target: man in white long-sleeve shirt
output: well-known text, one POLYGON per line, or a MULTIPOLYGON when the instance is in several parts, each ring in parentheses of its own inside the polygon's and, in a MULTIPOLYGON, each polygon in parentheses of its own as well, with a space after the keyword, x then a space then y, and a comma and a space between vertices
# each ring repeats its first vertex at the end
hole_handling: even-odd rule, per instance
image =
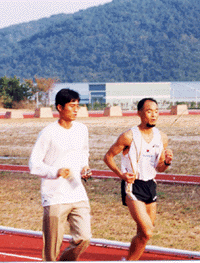
POLYGON ((41 177, 41 190, 42 204, 44 209, 43 220, 43 239, 44 243, 43 250, 43 259, 46 261, 56 261, 59 255, 65 228, 66 220, 69 222, 72 239, 70 246, 64 250, 59 259, 61 261, 73 261, 77 260, 80 254, 86 249, 89 244, 91 236, 90 217, 90 208, 87 194, 80 178, 87 179, 91 174, 88 163, 89 152, 88 139, 88 132, 87 127, 83 124, 75 121, 79 107, 80 98, 78 93, 69 89, 61 89, 56 96, 56 107, 59 113, 59 120, 45 127, 40 133, 32 151, 29 163, 31 173, 41 177))

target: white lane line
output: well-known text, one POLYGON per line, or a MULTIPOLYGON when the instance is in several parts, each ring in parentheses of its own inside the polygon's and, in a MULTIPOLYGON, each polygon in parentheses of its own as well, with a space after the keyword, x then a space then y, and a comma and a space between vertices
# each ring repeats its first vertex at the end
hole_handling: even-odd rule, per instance
MULTIPOLYGON (((196 258, 194 257, 200 258, 200 252, 198 251, 193 251, 176 249, 160 247, 156 246, 147 245, 145 250, 146 252, 159 253, 164 253, 175 255, 184 255, 190 258, 196 258)), ((7 227, 0 225, 0 235, 5 233, 5 235, 9 233, 14 234, 23 234, 28 236, 41 237, 42 237, 42 231, 37 231, 20 229, 11 227, 7 227)), ((116 246, 123 249, 124 248, 126 249, 130 247, 130 243, 128 241, 127 243, 118 241, 114 241, 103 239, 91 238, 91 244, 98 246, 103 246, 107 247, 112 246, 116 247, 116 246)), ((69 235, 64 235, 64 241, 69 241, 72 237, 69 235)), ((37 259, 40 260, 42 259, 37 259)))
POLYGON ((7 256, 9 256, 14 257, 27 259, 34 260, 42 261, 42 259, 40 258, 33 257, 25 256, 14 254, 0 252, 0 255, 7 256))

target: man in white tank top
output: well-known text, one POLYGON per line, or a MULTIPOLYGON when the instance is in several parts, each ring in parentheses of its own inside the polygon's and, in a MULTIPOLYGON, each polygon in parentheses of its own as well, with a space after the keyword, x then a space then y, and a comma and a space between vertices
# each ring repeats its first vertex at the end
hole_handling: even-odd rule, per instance
POLYGON ((171 149, 167 149, 168 141, 167 135, 161 132, 155 127, 159 113, 157 102, 151 98, 143 98, 138 104, 138 114, 141 120, 140 125, 129 130, 120 135, 115 143, 111 147, 104 157, 105 162, 111 170, 117 174, 122 180, 122 198, 123 204, 128 206, 131 215, 137 225, 137 233, 135 237, 133 237, 127 258, 127 260, 138 260, 144 252, 147 242, 153 234, 154 224, 156 213, 156 184, 154 179, 156 175, 156 172, 164 172, 171 163, 173 156, 171 149), (116 164, 114 158, 118 153, 122 153, 121 166, 121 170, 116 164))

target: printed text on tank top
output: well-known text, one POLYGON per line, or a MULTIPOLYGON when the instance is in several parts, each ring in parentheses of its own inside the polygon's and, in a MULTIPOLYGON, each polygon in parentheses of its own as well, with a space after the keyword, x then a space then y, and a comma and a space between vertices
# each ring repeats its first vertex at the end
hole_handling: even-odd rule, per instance
POLYGON ((158 141, 157 142, 158 137, 157 136, 157 132, 154 130, 157 128, 152 129, 150 134, 149 134, 146 136, 146 134, 142 132, 141 131, 137 126, 138 135, 140 134, 139 142, 140 141, 139 145, 137 140, 137 147, 133 135, 131 144, 123 153, 124 156, 127 156, 130 161, 133 173, 136 175, 136 179, 139 179, 139 166, 140 158, 153 158, 155 162, 159 154, 158 152, 160 147, 158 141), (131 160, 130 151, 131 147, 134 147, 136 150, 136 159, 135 166, 135 170, 133 167, 131 160))

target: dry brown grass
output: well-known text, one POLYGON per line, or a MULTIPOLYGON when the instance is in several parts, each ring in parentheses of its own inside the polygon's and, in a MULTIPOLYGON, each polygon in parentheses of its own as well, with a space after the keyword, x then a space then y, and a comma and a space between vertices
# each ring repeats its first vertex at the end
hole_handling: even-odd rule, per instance
MULTIPOLYGON (((200 251, 200 225, 199 212, 200 206, 199 202, 200 194, 200 186, 168 185, 158 184, 158 208, 154 234, 148 244, 172 248, 200 251)), ((96 179, 90 179, 85 185, 90 199, 92 220, 92 232, 94 238, 100 238, 129 242, 136 232, 136 226, 129 213, 127 207, 121 206, 120 187, 120 181, 115 179, 108 179, 104 180, 96 179)), ((25 229, 37 230, 40 231, 42 224, 42 210, 40 198, 40 179, 29 174, 14 173, 4 172, 0 172, 1 184, 1 199, 0 203, 1 215, 0 217, 1 225, 25 229)), ((68 233, 68 226, 65 231, 68 233)))
MULTIPOLYGON (((178 174, 200 174, 199 164, 200 154, 199 148, 200 136, 200 115, 193 116, 189 115, 187 116, 183 116, 177 119, 177 116, 160 116, 157 126, 169 136, 169 146, 174 152, 174 156, 173 165, 169 168, 167 172, 172 172, 178 174)), ((0 156, 9 156, 22 157, 26 159, 18 159, 8 160, 8 162, 18 164, 27 164, 31 151, 33 145, 41 129, 48 125, 51 122, 55 121, 55 119, 36 119, 8 120, 1 119, 0 122, 0 156)), ((116 140, 120 133, 125 131, 134 125, 139 124, 139 117, 125 117, 111 118, 103 117, 101 118, 85 118, 77 120, 86 124, 89 130, 90 138, 90 163, 92 168, 99 169, 107 169, 106 165, 104 164, 102 160, 105 153, 109 148, 112 143, 116 140)), ((0 163, 4 163, 6 161, 0 159, 0 163)), ((117 160, 119 164, 120 159, 118 156, 117 160)))
MULTIPOLYGON (((148 244, 189 250, 200 251, 200 232, 199 205, 200 190, 199 186, 171 185, 158 184, 158 208, 155 232, 153 237, 148 244)), ((1 198, 0 205, 1 213, 0 220, 2 225, 26 229, 41 230, 42 214, 42 208, 40 204, 40 179, 34 176, 28 174, 1 172, 0 174, 1 184, 0 188, 1 192, 1 198)), ((91 204, 93 237, 118 240, 129 242, 135 231, 135 224, 131 218, 127 209, 121 205, 120 192, 120 181, 112 179, 102 180, 92 179, 85 183, 91 204)), ((173 163, 168 172, 200 175, 200 166, 199 162, 200 156, 199 146, 200 138, 200 116, 183 116, 177 120, 177 116, 160 116, 158 124, 158 127, 168 135, 170 148, 174 151, 174 158, 173 163)), ((15 156, 17 159, 6 160, 0 159, 0 163, 5 163, 22 164, 27 165, 31 150, 40 130, 51 122, 55 121, 55 119, 26 119, 22 120, 0 120, 0 156, 15 156)), ((139 123, 139 117, 111 118, 104 118, 87 118, 77 120, 86 124, 89 130, 90 136, 90 163, 92 168, 97 169, 107 169, 102 160, 103 156, 110 146, 116 139, 120 133, 139 123)), ((119 156, 116 162, 120 162, 119 156)))

